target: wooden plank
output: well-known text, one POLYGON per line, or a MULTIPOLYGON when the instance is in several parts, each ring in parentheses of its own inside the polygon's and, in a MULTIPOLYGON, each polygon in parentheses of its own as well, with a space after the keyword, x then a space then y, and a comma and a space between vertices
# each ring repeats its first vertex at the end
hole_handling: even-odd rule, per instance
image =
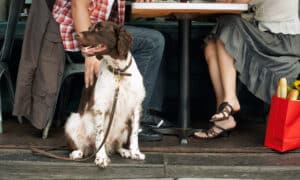
POLYGON ((284 180, 288 179, 293 180, 299 179, 300 175, 300 167, 290 167, 256 166, 191 166, 171 165, 166 166, 166 177, 177 177, 178 180, 189 180, 183 178, 186 177, 199 179, 201 178, 208 179, 249 179, 247 180, 254 179, 259 179, 280 180, 284 180))
POLYGON ((46 179, 101 179, 124 178, 154 178, 165 177, 163 165, 142 165, 117 164, 113 164, 106 168, 99 168, 92 163, 66 163, 62 162, 56 163, 28 161, 0 161, 0 179, 37 179, 41 180, 46 179))

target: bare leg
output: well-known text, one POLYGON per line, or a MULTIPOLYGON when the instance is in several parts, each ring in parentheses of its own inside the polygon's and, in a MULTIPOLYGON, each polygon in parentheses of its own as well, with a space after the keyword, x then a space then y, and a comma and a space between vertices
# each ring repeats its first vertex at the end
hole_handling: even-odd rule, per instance
MULTIPOLYGON (((234 111, 239 111, 240 107, 236 94, 236 71, 234 67, 234 60, 226 51, 223 44, 220 40, 216 40, 214 45, 207 46, 205 53, 206 57, 206 61, 208 62, 211 79, 212 79, 217 99, 218 106, 221 102, 228 102, 232 106, 234 111), (219 72, 217 78, 215 72, 219 72), (213 67, 217 64, 218 67, 213 67), (211 52, 215 50, 215 53, 211 52)), ((222 133, 223 129, 227 130, 228 129, 232 129, 237 125, 233 117, 234 116, 230 116, 226 119, 221 121, 214 122, 215 126, 210 129, 212 131, 199 132, 195 132, 195 136, 202 138, 207 138, 212 137, 221 133, 222 133), (223 128, 221 129, 217 127, 223 128), (213 133, 210 132, 213 131, 213 133)), ((225 115, 221 113, 218 113, 213 116, 213 118, 220 118, 225 115)))
MULTIPOLYGON (((218 60, 219 69, 221 74, 221 81, 223 89, 224 95, 223 100, 224 102, 228 102, 232 106, 234 111, 238 111, 240 108, 236 93, 236 71, 234 65, 234 59, 227 53, 223 44, 220 40, 216 41, 217 48, 218 60)), ((221 115, 223 114, 218 114, 221 115)))
POLYGON ((208 65, 209 72, 212 83, 214 90, 216 98, 216 102, 217 106, 223 102, 223 89, 221 81, 221 76, 219 67, 218 62, 217 50, 216 41, 214 40, 210 40, 205 49, 205 59, 208 65))

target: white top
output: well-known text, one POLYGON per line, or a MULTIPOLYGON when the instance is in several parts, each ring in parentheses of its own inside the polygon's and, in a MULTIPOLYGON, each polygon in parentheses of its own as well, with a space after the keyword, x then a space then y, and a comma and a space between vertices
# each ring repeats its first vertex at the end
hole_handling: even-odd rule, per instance
POLYGON ((293 34, 300 34, 300 22, 298 12, 298 7, 299 0, 251 0, 250 4, 254 5, 255 7, 255 19, 259 21, 259 29, 263 31, 270 31, 274 33, 293 34))

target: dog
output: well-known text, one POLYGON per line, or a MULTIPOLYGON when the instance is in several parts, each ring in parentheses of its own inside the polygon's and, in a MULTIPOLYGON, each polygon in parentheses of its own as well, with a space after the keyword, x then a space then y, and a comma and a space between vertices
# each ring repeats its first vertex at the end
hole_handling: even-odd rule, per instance
POLYGON ((123 157, 138 160, 144 160, 146 155, 140 152, 138 141, 138 133, 143 101, 145 96, 145 89, 143 83, 143 79, 138 69, 135 61, 130 51, 132 39, 129 33, 123 27, 111 22, 99 22, 91 27, 86 31, 79 33, 76 38, 82 47, 82 54, 85 56, 95 56, 102 61, 97 79, 93 86, 88 88, 84 88, 80 102, 78 113, 71 113, 66 122, 65 127, 65 133, 72 151, 68 156, 74 160, 80 159, 96 152, 94 163, 100 167, 105 167, 109 165, 110 161, 109 155, 112 153, 118 153, 123 157), (109 127, 109 122, 113 112, 113 120, 110 132, 107 132, 109 127), (116 93, 117 97, 114 113, 112 110, 116 93), (105 140, 103 146, 98 150, 99 146, 105 140), (108 133, 106 140, 103 136, 108 133), (115 92, 118 88, 118 93, 115 92))

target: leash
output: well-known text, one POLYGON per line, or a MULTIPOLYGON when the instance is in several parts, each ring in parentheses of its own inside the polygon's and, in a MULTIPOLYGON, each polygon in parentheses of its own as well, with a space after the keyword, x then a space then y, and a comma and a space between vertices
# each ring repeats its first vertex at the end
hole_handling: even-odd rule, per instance
MULTIPOLYGON (((121 76, 131 76, 131 74, 129 73, 124 73, 124 70, 123 72, 119 69, 114 69, 113 74, 115 75, 115 79, 117 83, 118 84, 116 88, 115 87, 114 99, 111 112, 110 115, 109 121, 108 128, 102 141, 101 144, 93 154, 85 158, 81 159, 76 159, 74 160, 67 157, 58 155, 53 153, 48 152, 44 150, 32 147, 31 148, 32 153, 38 153, 46 156, 49 157, 62 160, 69 161, 83 162, 95 157, 96 153, 102 148, 105 143, 110 131, 112 124, 116 108, 119 92, 119 83, 121 79, 121 76)), ((125 69, 124 67, 125 71, 131 65, 132 57, 131 60, 129 64, 125 69)))

